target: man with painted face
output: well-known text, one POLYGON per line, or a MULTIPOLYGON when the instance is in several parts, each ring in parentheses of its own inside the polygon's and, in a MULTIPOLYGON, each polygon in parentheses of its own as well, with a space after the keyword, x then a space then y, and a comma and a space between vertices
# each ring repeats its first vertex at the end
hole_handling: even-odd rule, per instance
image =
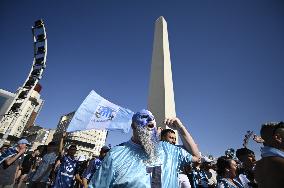
POLYGON ((141 110, 133 115, 131 126, 133 130, 133 136, 129 141, 112 148, 104 159, 101 166, 92 179, 90 183, 89 187, 102 188, 108 187, 139 188, 161 188, 178 187, 178 181, 177 174, 180 168, 191 162, 198 161, 200 157, 198 149, 192 138, 183 125, 174 118, 166 119, 164 123, 172 128, 178 129, 180 133, 189 136, 185 145, 187 151, 183 149, 167 142, 159 141, 155 119, 151 112, 147 110, 141 110), (188 151, 193 152, 191 154, 188 151))

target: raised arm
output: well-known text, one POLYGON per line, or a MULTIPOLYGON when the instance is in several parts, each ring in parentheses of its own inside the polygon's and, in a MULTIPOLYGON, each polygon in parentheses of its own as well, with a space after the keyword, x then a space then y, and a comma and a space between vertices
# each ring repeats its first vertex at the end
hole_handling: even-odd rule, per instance
POLYGON ((194 140, 190 134, 182 123, 179 119, 180 118, 174 117, 176 118, 166 118, 164 122, 167 126, 173 129, 176 129, 178 132, 180 136, 184 146, 187 151, 193 155, 194 161, 199 161, 201 156, 198 148, 194 140))
POLYGON ((58 147, 58 152, 60 156, 63 156, 63 151, 64 143, 64 139, 66 139, 67 135, 67 134, 68 133, 64 132, 63 131, 62 136, 60 140, 59 149, 58 147))
POLYGON ((15 161, 23 154, 25 153, 26 149, 27 148, 22 148, 22 150, 21 148, 17 154, 13 156, 8 158, 8 159, 5 160, 5 165, 9 166, 10 165, 15 161))

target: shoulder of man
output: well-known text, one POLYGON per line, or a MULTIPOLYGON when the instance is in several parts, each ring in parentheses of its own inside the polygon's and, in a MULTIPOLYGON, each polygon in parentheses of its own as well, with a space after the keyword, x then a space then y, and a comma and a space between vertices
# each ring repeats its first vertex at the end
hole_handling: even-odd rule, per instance
POLYGON ((284 187, 283 175, 284 173, 284 158, 278 157, 265 157, 258 161, 257 161, 255 169, 255 177, 259 184, 260 185, 262 186, 269 185, 272 187, 284 187))
POLYGON ((105 159, 109 159, 111 158, 113 160, 121 160, 120 155, 123 153, 129 153, 132 148, 133 148, 129 142, 126 142, 122 143, 118 145, 113 147, 108 151, 106 156, 105 157, 103 161, 105 161, 105 159))
POLYGON ((184 149, 182 145, 174 145, 168 142, 164 141, 160 141, 159 143, 161 147, 162 146, 164 150, 169 150, 167 151, 174 150, 184 150, 184 149))
POLYGON ((270 156, 272 157, 265 157, 260 160, 256 162, 256 168, 258 168, 264 166, 271 166, 271 167, 276 165, 276 166, 280 165, 279 167, 283 165, 284 165, 284 158, 280 157, 270 156))

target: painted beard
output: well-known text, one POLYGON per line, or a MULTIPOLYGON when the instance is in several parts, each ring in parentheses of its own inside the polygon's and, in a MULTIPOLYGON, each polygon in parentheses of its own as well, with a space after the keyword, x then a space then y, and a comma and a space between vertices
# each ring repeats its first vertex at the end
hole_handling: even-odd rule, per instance
POLYGON ((145 151, 148 158, 146 162, 150 164, 156 162, 158 158, 158 150, 159 136, 157 133, 157 132, 156 128, 152 129, 153 130, 148 130, 147 127, 143 127, 137 126, 137 128, 138 138, 141 143, 141 144, 145 151))

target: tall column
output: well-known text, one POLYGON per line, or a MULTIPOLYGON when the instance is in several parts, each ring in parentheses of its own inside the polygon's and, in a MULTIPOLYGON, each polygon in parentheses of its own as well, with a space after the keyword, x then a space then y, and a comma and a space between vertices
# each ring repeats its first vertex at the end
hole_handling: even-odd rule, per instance
POLYGON ((150 86, 149 90, 148 105, 148 109, 154 114, 158 127, 166 128, 164 124, 162 123, 166 117, 176 117, 174 94, 172 76, 170 55, 169 46, 167 27, 167 23, 161 15, 156 21, 155 25, 155 29, 153 49, 151 71, 150 86))

